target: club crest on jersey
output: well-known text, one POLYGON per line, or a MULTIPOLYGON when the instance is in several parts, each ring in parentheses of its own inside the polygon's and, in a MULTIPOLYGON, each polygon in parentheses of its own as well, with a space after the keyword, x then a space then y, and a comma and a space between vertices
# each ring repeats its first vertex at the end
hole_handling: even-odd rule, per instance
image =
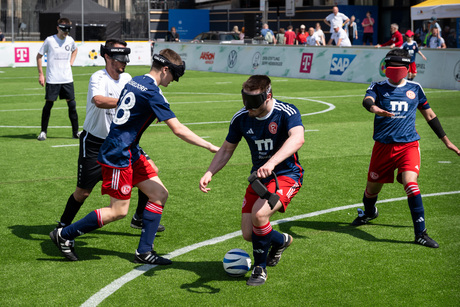
POLYGON ((379 178, 379 174, 378 174, 374 172, 370 172, 370 176, 373 180, 377 180, 379 178))
POLYGON ((415 99, 416 96, 414 92, 409 90, 409 91, 406 92, 406 96, 410 99, 415 99))
POLYGON ((128 195, 131 191, 132 187, 129 185, 125 185, 121 187, 120 192, 124 195, 128 195))
POLYGON ((273 134, 276 134, 277 132, 277 130, 278 126, 276 122, 271 122, 269 125, 269 132, 273 134))

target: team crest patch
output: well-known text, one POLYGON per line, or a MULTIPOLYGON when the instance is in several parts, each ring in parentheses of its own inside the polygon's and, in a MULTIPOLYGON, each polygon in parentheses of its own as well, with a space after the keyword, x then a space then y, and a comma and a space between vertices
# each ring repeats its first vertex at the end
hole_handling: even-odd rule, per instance
POLYGON ((376 172, 372 172, 371 171, 370 176, 373 180, 377 180, 379 178, 379 174, 375 173, 376 172))
POLYGON ((269 125, 269 132, 273 134, 276 134, 277 133, 277 129, 278 127, 277 123, 273 122, 272 121, 269 125))
POLYGON ((416 96, 414 92, 409 90, 409 91, 406 92, 406 96, 410 99, 414 99, 416 96))
POLYGON ((128 195, 131 191, 132 187, 129 185, 125 185, 121 187, 120 192, 124 195, 128 195))

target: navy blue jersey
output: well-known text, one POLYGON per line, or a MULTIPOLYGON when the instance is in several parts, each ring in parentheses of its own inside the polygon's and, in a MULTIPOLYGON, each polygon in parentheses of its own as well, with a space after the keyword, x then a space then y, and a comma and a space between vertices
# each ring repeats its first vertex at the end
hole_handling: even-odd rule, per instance
MULTIPOLYGON (((251 173, 262 166, 278 151, 288 138, 288 131, 292 128, 298 126, 303 126, 299 111, 294 105, 275 100, 272 111, 263 118, 254 118, 248 116, 248 111, 243 108, 233 116, 226 139, 229 143, 238 144, 243 136, 246 140, 251 152, 253 167, 252 165, 251 173)), ((300 184, 302 184, 304 170, 300 164, 298 154, 295 153, 275 167, 274 171, 278 176, 282 175, 290 177, 300 184)))
POLYGON ((142 76, 135 77, 126 84, 119 99, 115 117, 111 125, 109 133, 100 150, 98 158, 99 163, 116 168, 126 168, 139 159, 141 152, 140 153, 139 141, 143 133, 156 118, 160 121, 175 118, 175 114, 172 111, 167 100, 151 75, 147 74, 142 76))
POLYGON ((415 127, 416 112, 417 108, 426 109, 430 108, 423 90, 419 83, 410 81, 405 81, 403 85, 395 86, 386 81, 372 83, 367 90, 365 96, 372 96, 375 100, 375 104, 382 109, 395 114, 393 117, 383 117, 375 114, 374 125, 374 140, 385 144, 396 143, 406 143, 415 141, 420 139, 415 127))
POLYGON ((404 43, 400 48, 400 49, 404 49, 408 51, 410 58, 411 56, 411 61, 409 62, 415 62, 416 55, 419 51, 417 43, 414 41, 410 44, 407 42, 404 43))

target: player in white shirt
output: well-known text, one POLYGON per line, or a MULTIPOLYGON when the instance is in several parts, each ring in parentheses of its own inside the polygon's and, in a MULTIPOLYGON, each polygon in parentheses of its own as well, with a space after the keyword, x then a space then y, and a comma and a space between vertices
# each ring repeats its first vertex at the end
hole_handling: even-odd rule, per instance
POLYGON ((349 18, 344 14, 339 12, 339 10, 338 6, 334 6, 332 9, 332 13, 327 16, 324 20, 324 23, 329 26, 330 26, 330 33, 333 33, 334 26, 337 25, 343 28, 343 25, 349 21, 349 18))
POLYGON ((347 34, 340 26, 336 25, 334 27, 334 32, 331 36, 331 38, 328 43, 328 45, 331 45, 333 40, 335 41, 335 45, 338 46, 343 46, 343 47, 347 46, 351 46, 351 43, 347 34))
POLYGON ((57 98, 66 99, 69 110, 69 117, 72 127, 72 134, 73 138, 78 138, 78 115, 76 110, 76 106, 74 90, 73 77, 71 68, 77 55, 78 50, 72 37, 68 35, 71 28, 71 21, 66 18, 62 18, 57 21, 57 27, 58 33, 52 36, 46 38, 38 53, 36 58, 39 75, 39 84, 45 87, 45 78, 43 73, 42 58, 46 53, 47 57, 46 82, 46 93, 45 98, 46 102, 42 112, 41 127, 41 131, 37 139, 40 141, 46 140, 47 131, 51 110, 57 98))

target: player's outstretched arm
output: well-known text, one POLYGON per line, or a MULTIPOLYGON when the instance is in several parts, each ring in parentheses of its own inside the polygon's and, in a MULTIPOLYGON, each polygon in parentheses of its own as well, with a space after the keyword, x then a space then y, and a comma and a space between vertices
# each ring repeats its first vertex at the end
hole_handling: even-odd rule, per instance
POLYGON ((260 178, 266 178, 271 175, 275 167, 289 157, 296 153, 303 145, 305 141, 304 136, 304 132, 305 130, 303 126, 297 126, 292 128, 288 132, 289 136, 279 150, 262 166, 257 170, 257 176, 260 178))
POLYGON ((439 120, 434 112, 431 108, 424 110, 420 110, 425 119, 428 123, 432 129, 445 145, 447 148, 453 151, 459 156, 460 156, 460 151, 457 146, 452 143, 447 136, 443 129, 439 120))
POLYGON ((165 122, 175 135, 187 142, 191 144, 205 148, 214 153, 216 153, 220 148, 211 143, 206 141, 197 135, 187 127, 181 123, 179 121, 177 118, 170 118, 172 119, 165 120, 165 122))
POLYGON ((218 152, 216 153, 208 169, 201 179, 199 187, 202 192, 206 193, 211 189, 207 187, 212 179, 212 176, 215 174, 225 166, 233 154, 238 144, 234 144, 224 141, 218 152))
POLYGON ((369 96, 366 96, 363 101, 363 107, 367 109, 369 112, 374 113, 380 116, 386 117, 390 117, 394 116, 394 114, 382 109, 375 105, 375 101, 373 97, 369 96))

